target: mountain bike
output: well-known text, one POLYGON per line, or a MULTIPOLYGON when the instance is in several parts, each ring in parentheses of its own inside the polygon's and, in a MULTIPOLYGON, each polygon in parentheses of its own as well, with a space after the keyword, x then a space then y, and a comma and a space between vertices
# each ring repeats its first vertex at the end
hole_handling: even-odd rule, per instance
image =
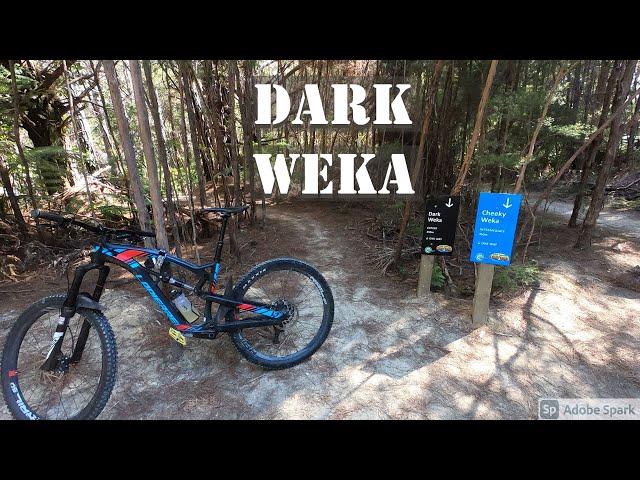
POLYGON ((169 336, 182 345, 186 345, 187 338, 214 339, 221 333, 229 333, 235 346, 248 361, 267 369, 281 369, 295 366, 312 356, 327 338, 333 322, 334 304, 331 289, 322 274, 308 263, 292 258, 275 258, 256 265, 233 286, 231 277, 220 295, 219 277, 224 238, 229 218, 246 210, 247 206, 227 208, 207 208, 202 211, 218 213, 221 226, 212 264, 196 265, 161 250, 135 245, 156 234, 150 232, 109 228, 96 222, 92 224, 67 216, 36 210, 31 212, 32 217, 52 222, 62 227, 77 226, 99 236, 99 240, 92 248, 89 262, 78 267, 66 293, 46 297, 34 303, 21 314, 8 334, 2 354, 0 370, 4 398, 13 417, 19 419, 95 419, 105 407, 115 384, 117 365, 116 339, 100 301, 112 264, 129 271, 164 313, 170 323, 169 336), (93 270, 99 271, 92 294, 82 289, 84 275, 93 270), (189 297, 205 302, 204 315, 195 311, 189 297), (195 284, 187 283, 175 271, 188 271, 195 284))

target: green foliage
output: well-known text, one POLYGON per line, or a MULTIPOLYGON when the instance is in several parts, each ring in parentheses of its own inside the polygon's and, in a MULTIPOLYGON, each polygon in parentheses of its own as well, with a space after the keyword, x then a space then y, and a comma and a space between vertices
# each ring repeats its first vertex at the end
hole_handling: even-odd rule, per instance
POLYGON ((512 168, 516 166, 520 163, 521 159, 521 155, 517 153, 506 153, 502 154, 490 153, 485 154, 481 154, 476 157, 479 164, 488 166, 497 165, 502 165, 503 167, 512 168))
POLYGON ((523 265, 519 264, 514 264, 508 267, 496 267, 493 282, 494 289, 510 294, 514 293, 519 287, 529 287, 539 282, 540 276, 540 271, 537 263, 532 261, 523 265))
POLYGON ((445 282, 445 277, 441 268, 438 264, 434 264, 433 271, 432 269, 431 285, 437 287, 437 288, 441 288, 444 286, 445 282))
POLYGON ((78 196, 71 196, 67 201, 64 206, 65 210, 65 213, 69 213, 74 214, 80 211, 84 206, 86 202, 85 199, 78 196))
POLYGON ((512 92, 506 93, 502 92, 494 94, 491 100, 491 104, 494 112, 501 115, 505 115, 516 121, 537 118, 544 104, 547 92, 525 88, 512 92))
MULTIPOLYGON (((10 125, 12 121, 13 109, 13 104, 11 78, 11 72, 5 67, 0 64, 0 123, 10 125)), ((25 75, 23 69, 17 64, 15 68, 16 84, 18 91, 21 95, 20 102, 30 102, 28 95, 25 99, 24 92, 35 88, 37 82, 32 78, 25 75)))
POLYGON ((118 220, 128 215, 128 210, 126 207, 117 205, 99 205, 97 208, 101 217, 105 218, 107 220, 118 220))
POLYGON ((563 125, 553 124, 553 118, 547 118, 545 121, 545 126, 547 126, 550 133, 557 136, 572 140, 581 141, 586 137, 595 131, 595 127, 578 122, 573 124, 563 125))

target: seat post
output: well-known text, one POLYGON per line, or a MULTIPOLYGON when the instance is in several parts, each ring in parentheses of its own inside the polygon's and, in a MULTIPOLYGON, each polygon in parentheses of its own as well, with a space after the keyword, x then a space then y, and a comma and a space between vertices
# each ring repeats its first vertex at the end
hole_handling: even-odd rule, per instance
POLYGON ((226 214, 222 214, 222 222, 221 229, 214 256, 214 262, 219 263, 221 259, 224 240, 227 224, 230 215, 226 214))

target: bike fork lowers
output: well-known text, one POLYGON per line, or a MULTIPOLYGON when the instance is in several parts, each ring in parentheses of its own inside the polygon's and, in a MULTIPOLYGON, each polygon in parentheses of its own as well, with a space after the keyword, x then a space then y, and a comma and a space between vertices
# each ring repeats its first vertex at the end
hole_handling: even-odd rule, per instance
MULTIPOLYGON (((103 291, 105 282, 110 270, 103 262, 97 262, 92 259, 92 263, 78 267, 75 272, 74 279, 61 310, 61 313, 53 337, 51 346, 45 361, 41 367, 42 370, 49 371, 55 370, 58 365, 59 356, 64 338, 70 319, 75 315, 77 306, 77 300, 81 284, 86 273, 94 269, 99 269, 100 273, 98 279, 92 298, 97 302, 101 296, 103 291)), ((90 323, 85 319, 83 323, 71 356, 68 360, 69 363, 76 363, 81 359, 90 330, 90 323)))

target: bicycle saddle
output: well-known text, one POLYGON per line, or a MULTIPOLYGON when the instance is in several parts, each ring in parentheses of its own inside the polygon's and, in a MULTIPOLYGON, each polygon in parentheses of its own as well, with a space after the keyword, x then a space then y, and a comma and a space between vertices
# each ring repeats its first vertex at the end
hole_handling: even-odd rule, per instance
POLYGON ((218 207, 204 208, 200 211, 207 212, 212 212, 219 213, 223 215, 231 215, 240 213, 248 209, 250 207, 247 205, 243 206, 233 207, 222 207, 216 208, 218 207))

